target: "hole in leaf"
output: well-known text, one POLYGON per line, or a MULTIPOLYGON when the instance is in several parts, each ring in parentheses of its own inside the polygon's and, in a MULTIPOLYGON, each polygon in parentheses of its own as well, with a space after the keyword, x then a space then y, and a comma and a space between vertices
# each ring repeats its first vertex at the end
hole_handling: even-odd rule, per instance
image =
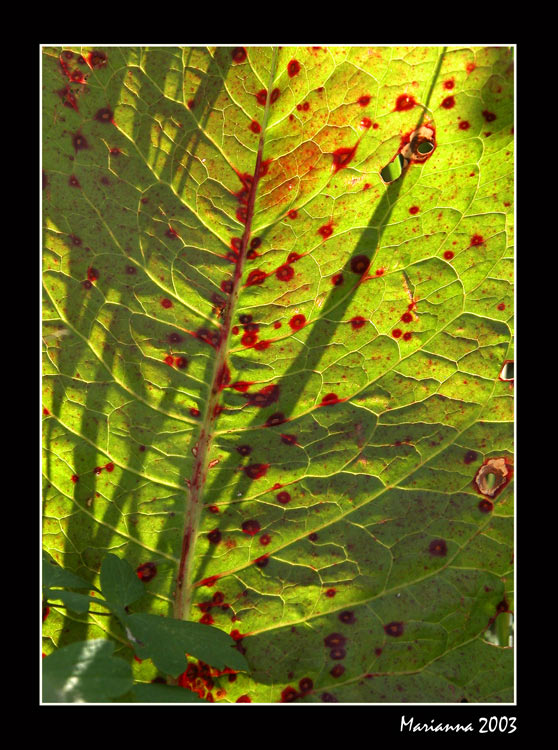
POLYGON ((507 360, 503 365, 498 378, 502 381, 514 381, 514 362, 507 360))
POLYGON ((427 141, 423 141, 418 145, 417 150, 419 154, 427 154, 433 151, 434 147, 432 143, 427 141))
POLYGON ((389 183, 393 182, 399 178, 402 172, 404 164, 404 160, 400 153, 393 161, 388 164, 381 170, 380 175, 385 183, 389 183))
POLYGON ((490 473, 485 474, 484 480, 486 489, 489 490, 493 490, 494 487, 496 483, 496 476, 494 473, 490 472, 490 473))

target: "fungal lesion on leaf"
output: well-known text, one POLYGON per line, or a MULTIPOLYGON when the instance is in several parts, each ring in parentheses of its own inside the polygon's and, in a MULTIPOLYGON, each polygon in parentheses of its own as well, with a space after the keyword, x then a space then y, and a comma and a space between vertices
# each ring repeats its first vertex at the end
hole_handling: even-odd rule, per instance
POLYGON ((512 474, 512 465, 504 458, 490 458, 480 467, 475 477, 475 483, 480 493, 491 498, 496 496, 509 482, 512 474))
POLYGON ((435 135, 435 129, 430 125, 424 124, 412 132, 405 138, 400 151, 401 156, 403 160, 403 169, 410 163, 423 163, 431 156, 434 151, 436 146, 435 135))
POLYGON ((402 137, 400 145, 396 154, 388 164, 381 170, 380 174, 385 184, 390 184, 399 178, 410 164, 421 164, 428 160, 432 155, 436 147, 435 130, 433 124, 422 124, 414 130, 402 137))

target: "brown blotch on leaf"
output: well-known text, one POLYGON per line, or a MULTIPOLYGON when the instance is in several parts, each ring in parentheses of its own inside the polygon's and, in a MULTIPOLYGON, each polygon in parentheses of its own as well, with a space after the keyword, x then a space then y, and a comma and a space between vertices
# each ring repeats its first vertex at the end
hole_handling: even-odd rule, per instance
POLYGON ((422 125, 410 134, 407 142, 403 146, 400 151, 402 157, 404 161, 403 166, 405 167, 410 163, 421 163, 429 159, 436 147, 435 132, 433 128, 426 125, 422 125))
POLYGON ((505 458, 491 458, 486 460, 480 468, 475 476, 474 482, 479 492, 483 495, 492 498, 499 494, 511 479, 512 473, 512 467, 505 458))

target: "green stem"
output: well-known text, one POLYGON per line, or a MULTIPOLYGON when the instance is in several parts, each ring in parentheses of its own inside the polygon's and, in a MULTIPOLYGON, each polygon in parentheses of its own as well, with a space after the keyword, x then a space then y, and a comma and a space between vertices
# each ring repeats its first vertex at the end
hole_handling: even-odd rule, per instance
MULTIPOLYGON (((66 606, 53 603, 49 602, 45 602, 43 606, 51 607, 57 609, 64 609, 70 611, 76 611, 66 606)), ((87 610, 82 613, 75 613, 78 614, 94 614, 102 616, 113 616, 113 612, 103 612, 97 611, 87 610)))

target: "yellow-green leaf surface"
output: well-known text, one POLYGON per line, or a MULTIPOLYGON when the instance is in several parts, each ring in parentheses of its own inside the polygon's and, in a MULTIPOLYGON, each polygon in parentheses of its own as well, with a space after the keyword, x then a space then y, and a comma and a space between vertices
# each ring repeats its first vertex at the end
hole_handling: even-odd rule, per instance
MULTIPOLYGON (((97 585, 101 561, 110 551, 138 568, 149 594, 142 611, 198 621, 233 634, 252 671, 189 686, 216 702, 509 702, 513 700, 512 640, 501 624, 513 609, 513 371, 513 51, 506 47, 82 48, 43 48, 44 368, 44 547, 60 564, 97 585)), ((132 661, 130 643, 115 619, 52 608, 45 625, 45 651, 83 638, 116 637, 120 653, 132 661)), ((147 682, 158 675, 153 663, 133 663, 136 679, 147 682)))

